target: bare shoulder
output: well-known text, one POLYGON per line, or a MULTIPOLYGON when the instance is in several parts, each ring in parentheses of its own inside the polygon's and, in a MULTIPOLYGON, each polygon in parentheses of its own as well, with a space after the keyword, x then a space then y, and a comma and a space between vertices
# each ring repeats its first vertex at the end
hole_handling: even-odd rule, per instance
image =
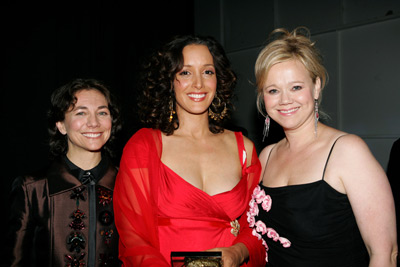
MULTIPOLYGON (((224 130, 221 134, 223 137, 224 138, 234 142, 237 143, 236 140, 236 132, 230 130, 224 129, 224 130)), ((253 144, 253 142, 248 138, 244 135, 243 136, 244 143, 246 147, 246 149, 248 145, 252 146, 253 144)))
POLYGON ((268 159, 271 152, 271 151, 276 144, 272 144, 267 146, 263 149, 262 150, 259 155, 259 159, 262 165, 263 166, 264 166, 268 159))
POLYGON ((252 150, 254 145, 253 141, 247 137, 243 135, 244 144, 247 151, 252 150))
MULTIPOLYGON (((243 136, 243 140, 244 146, 248 160, 248 164, 249 166, 252 161, 253 152, 254 148, 254 144, 253 141, 244 135, 241 136, 243 136)), ((225 132, 231 136, 230 138, 233 138, 235 143, 236 148, 237 146, 236 136, 235 132, 228 130, 223 131, 225 132)))
POLYGON ((365 180, 365 179, 372 180, 385 176, 383 169, 370 150, 366 142, 359 136, 352 134, 346 134, 338 139, 335 146, 332 162, 332 165, 340 166, 340 168, 336 168, 346 187, 351 183, 361 182, 360 179, 365 180))
POLYGON ((337 141, 335 147, 336 153, 345 154, 342 156, 347 155, 348 157, 359 156, 365 154, 369 154, 371 153, 368 146, 364 140, 360 137, 354 134, 343 134, 337 141))
POLYGON ((215 136, 218 136, 224 140, 224 142, 227 142, 232 145, 232 144, 236 144, 236 139, 235 132, 234 132, 230 130, 226 130, 226 129, 221 133, 215 134, 215 136))

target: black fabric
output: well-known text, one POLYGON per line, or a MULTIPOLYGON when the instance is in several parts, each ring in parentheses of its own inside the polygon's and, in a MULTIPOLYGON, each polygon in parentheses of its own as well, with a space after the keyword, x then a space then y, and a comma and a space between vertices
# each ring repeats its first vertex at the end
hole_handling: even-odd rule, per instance
POLYGON ((260 187, 272 200, 271 208, 267 213, 262 207, 262 203, 258 204, 259 214, 255 217, 255 221, 261 220, 265 223, 266 227, 274 229, 278 234, 291 242, 291 246, 286 248, 279 242, 267 237, 267 233, 263 237, 269 248, 267 266, 316 267, 347 267, 369 266, 369 256, 360 233, 347 195, 341 193, 337 191, 324 181, 324 177, 331 153, 339 137, 333 144, 326 161, 321 180, 312 183, 271 188, 265 186, 260 183, 260 187))
POLYGON ((260 212, 255 221, 262 220, 269 227, 274 229, 279 235, 288 239, 291 243, 291 247, 287 248, 267 237, 263 237, 269 247, 269 266, 308 266, 336 266, 368 266, 368 254, 360 234, 347 196, 336 191, 326 181, 321 180, 313 183, 276 188, 270 188, 260 185, 267 195, 271 197, 273 203, 270 212, 265 212, 259 204, 260 212))
POLYGON ((89 170, 83 170, 70 161, 67 156, 63 156, 63 159, 68 167, 70 173, 74 175, 83 184, 89 183, 91 178, 92 179, 97 183, 98 180, 103 177, 107 170, 109 164, 109 160, 107 156, 103 152, 102 157, 102 158, 98 165, 93 168, 89 170), (87 179, 90 178, 89 180, 87 179))

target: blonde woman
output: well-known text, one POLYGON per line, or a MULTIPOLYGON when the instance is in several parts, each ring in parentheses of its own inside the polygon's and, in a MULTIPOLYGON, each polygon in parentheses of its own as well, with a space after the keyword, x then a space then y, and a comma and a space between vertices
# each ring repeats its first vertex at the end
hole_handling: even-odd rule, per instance
POLYGON ((285 136, 282 140, 263 149, 260 155, 262 170, 260 184, 254 191, 248 215, 248 219, 255 235, 262 239, 268 253, 266 266, 396 266, 397 249, 395 212, 391 189, 384 171, 373 156, 365 143, 360 137, 330 127, 319 122, 319 103, 327 78, 326 71, 321 62, 321 58, 313 42, 309 39, 307 29, 299 28, 291 32, 284 29, 277 29, 272 33, 277 37, 260 52, 255 65, 255 71, 258 93, 259 111, 266 116, 266 133, 271 118, 283 128, 285 136))

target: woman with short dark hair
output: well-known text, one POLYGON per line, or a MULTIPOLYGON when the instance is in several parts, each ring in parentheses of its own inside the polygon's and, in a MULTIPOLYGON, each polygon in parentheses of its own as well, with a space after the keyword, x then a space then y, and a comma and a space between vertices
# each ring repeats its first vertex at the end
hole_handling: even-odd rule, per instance
POLYGON ((50 165, 39 172, 19 177, 13 183, 11 195, 11 214, 7 236, 8 241, 6 245, 8 250, 6 261, 12 266, 118 266, 117 252, 118 244, 118 236, 113 219, 113 191, 117 168, 111 163, 109 155, 112 150, 108 147, 116 132, 120 129, 119 110, 108 88, 102 83, 93 79, 76 79, 54 91, 51 97, 51 106, 49 113, 50 150, 52 155, 52 161, 50 165))

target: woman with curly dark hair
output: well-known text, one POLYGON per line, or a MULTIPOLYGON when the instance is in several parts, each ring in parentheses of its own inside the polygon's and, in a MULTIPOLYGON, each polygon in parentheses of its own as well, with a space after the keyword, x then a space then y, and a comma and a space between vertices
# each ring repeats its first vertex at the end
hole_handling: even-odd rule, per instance
POLYGON ((257 266, 264 261, 265 255, 260 241, 252 235, 246 221, 245 211, 250 197, 250 193, 257 184, 260 173, 260 166, 253 143, 239 132, 233 132, 222 127, 232 107, 231 99, 236 81, 236 77, 222 47, 212 37, 180 36, 175 38, 154 54, 144 68, 141 85, 142 95, 139 101, 141 120, 146 126, 133 135, 124 148, 116 183, 114 204, 117 228, 121 236, 119 256, 126 266, 171 266, 170 257, 172 251, 221 251, 224 266, 257 266))
POLYGON ((155 129, 159 129, 167 135, 173 134, 174 130, 179 129, 179 121, 174 111, 176 105, 175 94, 172 84, 175 78, 176 73, 182 69, 184 65, 182 51, 185 46, 190 45, 202 45, 206 46, 214 60, 215 68, 215 75, 218 82, 215 96, 209 110, 210 114, 221 114, 213 118, 209 116, 209 128, 212 133, 223 132, 222 124, 228 119, 228 113, 232 107, 231 101, 233 94, 233 89, 236 84, 236 76, 230 66, 230 62, 226 56, 221 45, 210 38, 201 38, 193 36, 189 37, 183 36, 175 39, 169 43, 160 51, 154 54, 145 65, 142 73, 141 82, 142 95, 140 95, 139 108, 140 119, 145 125, 155 129))
POLYGON ((7 237, 8 258, 6 262, 12 266, 97 266, 101 264, 109 266, 119 266, 117 254, 118 236, 113 219, 113 208, 112 197, 117 169, 111 162, 109 143, 120 128, 119 110, 108 88, 102 83, 93 79, 76 79, 57 89, 51 96, 51 106, 48 114, 50 141, 50 151, 52 155, 52 161, 49 166, 36 173, 19 177, 14 181, 11 196, 11 216, 7 237))

